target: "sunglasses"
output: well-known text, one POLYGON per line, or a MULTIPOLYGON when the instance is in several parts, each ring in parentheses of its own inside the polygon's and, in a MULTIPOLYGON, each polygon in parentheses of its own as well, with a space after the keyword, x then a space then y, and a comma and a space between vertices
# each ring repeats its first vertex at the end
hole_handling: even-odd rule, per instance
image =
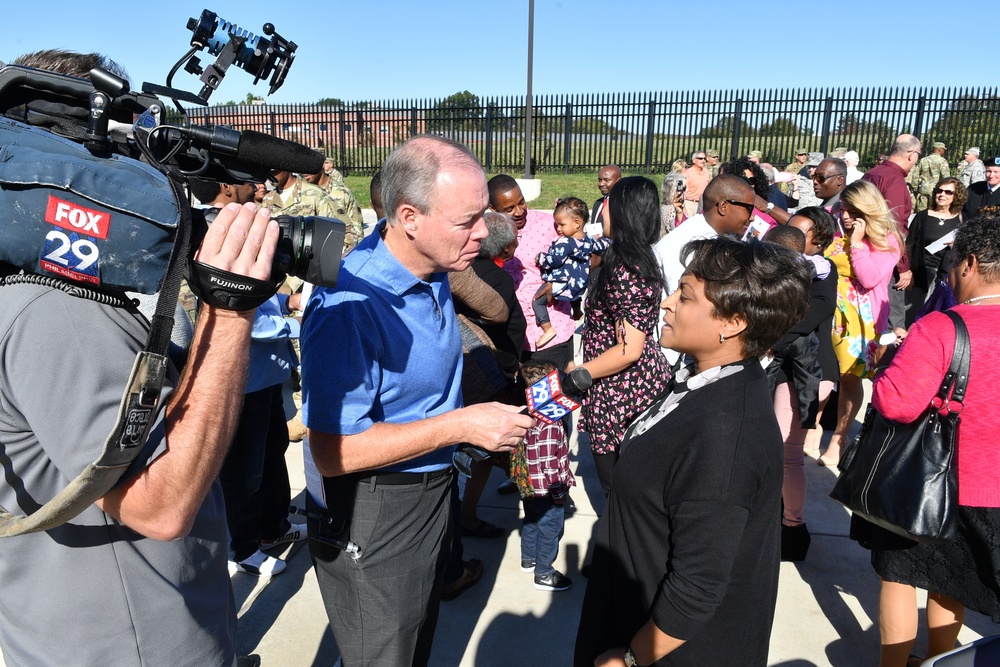
POLYGON ((816 181, 821 184, 825 182, 830 179, 834 178, 841 175, 840 174, 826 175, 821 174, 817 173, 812 176, 812 180, 816 181))
POLYGON ((724 202, 741 208, 742 208, 752 214, 753 214, 755 208, 754 204, 734 200, 728 199, 724 202))
POLYGON ((936 188, 933 191, 934 194, 941 194, 954 195, 956 191, 952 190, 948 190, 936 188))
POLYGON ((697 156, 693 159, 698 160, 705 160, 707 159, 706 156, 697 156))

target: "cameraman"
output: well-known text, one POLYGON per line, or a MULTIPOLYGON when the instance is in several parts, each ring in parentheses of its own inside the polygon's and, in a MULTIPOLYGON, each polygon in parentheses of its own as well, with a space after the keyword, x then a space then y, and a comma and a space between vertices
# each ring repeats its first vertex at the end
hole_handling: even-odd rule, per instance
MULTIPOLYGON (((148 442, 119 485, 72 521, 48 531, 0 539, 0 645, 7 665, 235 665, 236 612, 226 564, 226 525, 221 491, 216 478, 237 423, 246 375, 253 310, 236 312, 205 305, 201 309, 184 373, 170 372, 148 442)), ((0 504, 13 511, 32 514, 98 456, 115 419, 134 358, 146 341, 149 323, 136 313, 47 286, 20 284, 0 287, 0 463, 4 470, 0 504)), ((279 231, 266 210, 231 203, 219 212, 196 255, 198 261, 241 276, 268 279, 279 231)), ((91 68, 115 66, 100 56, 46 50, 17 60, 21 64, 86 78, 91 68)))

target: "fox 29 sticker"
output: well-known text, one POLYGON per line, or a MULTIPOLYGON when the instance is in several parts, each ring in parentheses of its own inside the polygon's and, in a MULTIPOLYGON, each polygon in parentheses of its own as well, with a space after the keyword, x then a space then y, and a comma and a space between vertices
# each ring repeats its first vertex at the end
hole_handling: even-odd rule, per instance
POLYGON ((42 269, 72 280, 100 284, 99 268, 100 250, 95 240, 107 238, 110 225, 110 214, 50 196, 45 219, 54 226, 47 234, 39 262, 42 269))

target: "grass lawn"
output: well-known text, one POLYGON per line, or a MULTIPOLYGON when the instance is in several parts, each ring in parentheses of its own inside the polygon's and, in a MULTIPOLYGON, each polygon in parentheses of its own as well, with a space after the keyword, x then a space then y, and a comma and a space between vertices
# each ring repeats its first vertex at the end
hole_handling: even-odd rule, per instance
MULTIPOLYGON (((545 173, 537 175, 542 183, 541 194, 538 199, 528 203, 528 208, 535 209, 552 210, 556 198, 567 196, 577 196, 590 206, 601 195, 597 185, 597 170, 592 174, 553 174, 545 173)), ((345 181, 363 208, 370 208, 369 186, 371 178, 367 176, 346 176, 345 181)), ((662 175, 653 174, 650 178, 659 187, 662 182, 662 175)), ((509 174, 519 179, 521 174, 509 174)))

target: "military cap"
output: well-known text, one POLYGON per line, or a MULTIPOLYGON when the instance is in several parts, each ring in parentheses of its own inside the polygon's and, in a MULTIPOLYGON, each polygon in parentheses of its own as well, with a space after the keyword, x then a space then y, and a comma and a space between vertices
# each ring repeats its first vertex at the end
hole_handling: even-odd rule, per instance
POLYGON ((809 152, 807 148, 803 147, 799 147, 796 151, 796 155, 799 155, 806 154, 809 152))
POLYGON ((848 147, 836 147, 830 152, 829 157, 842 158, 848 151, 848 147))
POLYGON ((705 151, 707 157, 719 157, 719 151, 715 149, 709 149, 705 151))
POLYGON ((947 149, 946 145, 942 142, 933 142, 932 145, 932 149, 942 149, 947 150, 947 149))
POLYGON ((747 155, 747 157, 754 157, 758 159, 761 159, 763 155, 762 151, 758 150, 751 150, 747 155))
POLYGON ((809 152, 807 157, 806 166, 818 166, 822 162, 824 158, 824 154, 821 152, 809 152))

